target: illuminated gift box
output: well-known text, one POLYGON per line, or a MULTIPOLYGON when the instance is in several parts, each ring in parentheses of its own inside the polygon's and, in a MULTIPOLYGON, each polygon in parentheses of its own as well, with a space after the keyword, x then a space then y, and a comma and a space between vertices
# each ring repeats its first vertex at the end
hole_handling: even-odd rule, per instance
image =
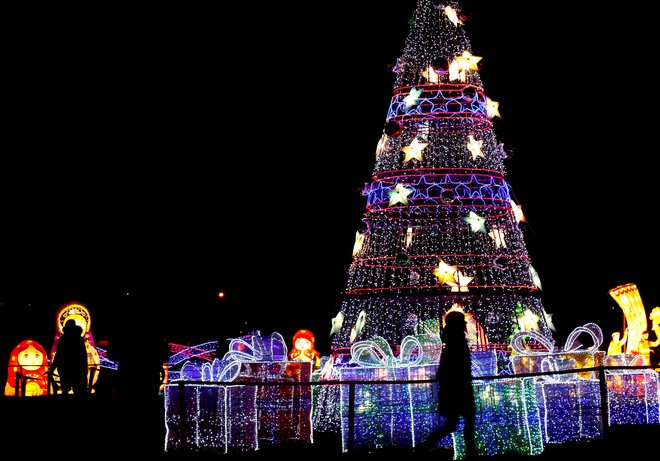
MULTIPOLYGON (((530 378, 504 378, 488 380, 474 380, 473 385, 476 408, 475 439, 477 450, 480 455, 492 456, 497 455, 536 455, 542 453, 543 449, 542 433, 538 410, 534 380, 530 378)), ((465 457, 465 443, 462 431, 453 432, 454 459, 461 459, 465 457)))
MULTIPOLYGON (((539 409, 544 442, 549 443, 560 443, 585 439, 601 438, 603 434, 599 380, 585 379, 579 377, 575 374, 560 374, 544 376, 538 380, 536 385, 539 409)), ((576 369, 574 359, 563 361, 552 358, 546 358, 542 363, 542 371, 556 371, 576 369)))
MULTIPOLYGON (((659 383, 659 373, 652 369, 622 369, 620 370, 607 370, 606 375, 608 394, 609 424, 660 424, 659 383)), ((607 356, 605 362, 606 366, 641 366, 645 363, 642 356, 621 354, 623 355, 607 356)))
MULTIPOLYGON (((574 360, 576 370, 601 366, 603 363, 604 351, 573 351, 571 352, 565 352, 549 353, 541 355, 511 355, 511 361, 515 374, 521 374, 541 372, 541 364, 544 359, 548 358, 556 360, 565 361, 574 360)), ((597 372, 580 372, 578 376, 585 379, 597 379, 597 372)))
POLYGON ((282 385, 261 385, 257 383, 281 382, 286 383, 309 383, 312 377, 313 361, 272 361, 268 362, 248 361, 240 361, 240 372, 233 382, 240 383, 256 383, 256 401, 258 425, 258 435, 260 444, 269 445, 292 441, 308 443, 312 443, 313 439, 312 416, 312 386, 306 385, 297 386, 288 384, 282 385))
POLYGON ((477 377, 498 376, 498 357, 497 352, 494 348, 489 350, 479 351, 471 351, 471 372, 473 377, 477 377))
MULTIPOLYGON (((546 359, 573 363, 576 369, 592 368, 602 366, 605 353, 598 350, 603 341, 602 332, 596 324, 588 323, 573 330, 568 336, 565 344, 561 350, 557 349, 552 340, 535 331, 525 331, 517 333, 513 336, 510 343, 512 350, 511 361, 515 374, 537 373, 542 371, 542 361, 546 359), (582 345, 578 340, 578 336, 588 334, 593 341, 593 345, 584 350, 581 349, 582 345), (527 341, 534 341, 537 345, 537 349, 529 349, 527 341)), ((577 375, 584 379, 597 379, 597 372, 582 372, 577 375)))
MULTIPOLYGON (((412 447, 424 441, 438 425, 437 383, 404 384, 377 384, 378 381, 434 380, 437 370, 437 365, 419 365, 413 366, 379 367, 344 367, 339 370, 339 380, 344 381, 370 381, 374 383, 354 385, 354 394, 353 449, 369 451, 369 452, 389 447, 412 447)), ((348 451, 350 446, 349 434, 350 384, 341 384, 340 389, 342 448, 344 452, 348 451)), ((438 443, 442 446, 449 447, 452 439, 448 437, 438 443)))
POLYGON ((223 453, 254 450, 258 449, 257 428, 256 386, 224 385, 209 383, 196 383, 182 382, 167 384, 164 391, 165 409, 165 451, 178 452, 184 451, 197 452, 223 453))

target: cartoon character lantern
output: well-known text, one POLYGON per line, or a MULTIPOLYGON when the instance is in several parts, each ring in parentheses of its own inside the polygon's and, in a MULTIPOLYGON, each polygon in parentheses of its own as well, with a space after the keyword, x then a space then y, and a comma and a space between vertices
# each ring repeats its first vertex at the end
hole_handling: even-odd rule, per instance
POLYGON ((296 332, 293 337, 293 347, 289 354, 290 359, 296 361, 314 361, 314 369, 317 369, 320 365, 320 355, 314 348, 315 337, 311 331, 305 329, 301 329, 296 332))
POLYGON ((8 369, 7 380, 4 392, 6 396, 15 396, 17 392, 21 395, 26 396, 38 396, 47 395, 48 391, 48 378, 47 374, 48 368, 47 353, 44 347, 37 342, 30 339, 27 339, 20 342, 11 352, 8 369), (16 385, 24 387, 24 395, 22 389, 17 390, 16 385))
POLYGON ((91 332, 91 319, 89 311, 86 307, 78 303, 72 302, 63 305, 56 314, 56 332, 54 341, 51 350, 51 362, 54 357, 57 347, 58 341, 63 332, 64 326, 69 319, 73 319, 77 325, 82 328, 84 338, 87 351, 88 363, 88 381, 91 373, 93 373, 92 379, 90 384, 91 392, 94 392, 94 385, 98 379, 100 367, 100 357, 91 332))

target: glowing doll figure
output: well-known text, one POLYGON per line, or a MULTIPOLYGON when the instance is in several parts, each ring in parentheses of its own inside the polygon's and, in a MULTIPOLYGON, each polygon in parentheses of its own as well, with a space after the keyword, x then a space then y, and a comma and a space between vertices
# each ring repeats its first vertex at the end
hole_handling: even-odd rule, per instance
POLYGON ((612 339, 608 346, 607 355, 611 356, 615 355, 619 355, 624 353, 624 347, 628 337, 628 330, 626 327, 623 338, 620 337, 620 332, 612 332, 612 339))
POLYGON ((82 328, 84 338, 87 351, 88 363, 88 381, 91 373, 94 373, 90 383, 91 393, 95 392, 93 385, 97 382, 100 369, 100 357, 91 330, 91 317, 88 309, 80 303, 72 302, 63 305, 58 311, 56 317, 56 329, 55 338, 50 352, 52 361, 56 352, 58 340, 63 333, 64 326, 69 319, 73 319, 77 325, 82 328))
POLYGON ((48 368, 47 353, 44 347, 37 342, 30 339, 27 339, 20 342, 12 351, 10 355, 7 378, 4 394, 7 396, 16 396, 16 381, 17 375, 26 378, 24 396, 42 396, 48 394, 48 378, 47 374, 48 368))
POLYGON ((319 369, 321 355, 315 350, 314 346, 315 338, 312 332, 308 330, 302 329, 296 332, 293 337, 293 347, 289 354, 290 359, 296 361, 314 361, 314 369, 319 369))

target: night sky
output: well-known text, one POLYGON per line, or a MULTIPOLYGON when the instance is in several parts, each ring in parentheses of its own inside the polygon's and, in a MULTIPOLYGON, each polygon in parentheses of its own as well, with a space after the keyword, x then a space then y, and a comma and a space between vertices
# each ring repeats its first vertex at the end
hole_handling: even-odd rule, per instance
MULTIPOLYGON (((109 337, 117 321, 159 329, 173 342, 223 341, 251 330, 282 333, 287 341, 299 327, 315 331, 319 352, 329 354, 330 320, 338 311, 354 240, 367 201, 359 192, 369 179, 395 78, 390 68, 402 51, 415 1, 364 0, 298 4, 261 2, 202 9, 107 10, 22 12, 14 18, 5 71, 6 123, 0 166, 0 221, 2 231, 0 296, 4 350, 31 336, 51 348, 57 308, 66 301, 82 301, 92 312, 92 332, 97 340, 109 337)), ((648 312, 660 303, 658 283, 657 213, 657 84, 647 68, 651 61, 649 16, 643 12, 543 2, 500 1, 462 2, 472 19, 465 25, 476 56, 483 56, 481 74, 487 95, 500 103, 501 119, 494 119, 495 133, 509 153, 506 176, 529 222, 523 224, 532 263, 542 278, 545 308, 553 314, 560 346, 574 327, 596 321, 607 335, 622 326, 622 312, 607 291, 620 284, 636 282, 648 312)))

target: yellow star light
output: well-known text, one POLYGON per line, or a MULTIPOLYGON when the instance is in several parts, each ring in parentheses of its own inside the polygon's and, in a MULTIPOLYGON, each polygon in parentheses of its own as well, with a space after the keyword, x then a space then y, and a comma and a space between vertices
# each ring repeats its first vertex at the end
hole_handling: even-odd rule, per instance
POLYGON ((455 60, 453 60, 449 67, 449 78, 451 82, 457 81, 466 82, 466 72, 459 69, 459 63, 455 60))
POLYGON ((332 325, 330 333, 330 336, 338 332, 343 324, 344 319, 344 315, 340 310, 337 315, 331 320, 332 325))
POLYGON ((485 223, 486 219, 478 215, 472 211, 470 211, 468 217, 462 217, 461 219, 468 223, 473 233, 479 232, 486 233, 485 223))
POLYGON ((538 320, 539 322, 540 317, 532 312, 529 308, 524 313, 517 318, 519 324, 520 324, 523 331, 539 331, 538 320))
POLYGON ((483 140, 477 140, 471 135, 469 135, 468 140, 467 148, 471 154, 474 161, 479 157, 485 157, 481 149, 483 144, 483 140))
POLYGON ((455 283, 456 279, 454 274, 457 272, 457 267, 448 265, 442 260, 440 260, 438 267, 433 270, 433 274, 437 277, 439 283, 442 285, 450 283, 455 283))
POLYGON ((478 70, 478 63, 483 57, 475 56, 471 55, 471 53, 467 51, 464 51, 461 56, 454 57, 454 61, 458 63, 458 70, 478 70))
POLYGON ((508 248, 505 239, 505 232, 497 227, 493 227, 488 233, 489 237, 490 237, 494 240, 496 248, 508 248))
POLYGON ((409 110, 416 105, 419 104, 419 99, 423 91, 423 89, 418 90, 414 87, 412 87, 409 94, 403 99, 404 105, 405 110, 409 110))
POLYGON ((413 159, 422 160, 422 150, 428 146, 428 143, 422 143, 416 138, 414 138, 410 145, 403 147, 402 150, 405 154, 404 163, 408 162, 413 159))
POLYGON ((429 66, 427 69, 422 72, 422 76, 430 83, 438 83, 439 81, 439 74, 437 74, 434 70, 432 66, 429 66))
POLYGON ((512 212, 515 218, 517 223, 519 223, 522 221, 526 221, 526 220, 521 208, 521 205, 517 204, 512 200, 509 200, 512 210, 512 212))
POLYGON ((358 231, 357 233, 356 231, 355 241, 352 254, 353 257, 357 256, 361 251, 362 250, 365 238, 365 234, 363 234, 358 231))
POLYGON ((407 197, 414 191, 406 188, 403 184, 397 184, 393 190, 386 191, 390 198, 389 205, 387 206, 392 206, 398 203, 405 205, 407 205, 408 201, 407 197))
POLYGON ((501 118, 501 116, 498 109, 499 105, 499 102, 494 101, 487 97, 486 106, 486 110, 488 115, 491 119, 496 116, 501 118))
POLYGON ((462 23, 458 17, 457 11, 453 8, 450 6, 446 6, 444 9, 444 13, 446 17, 450 20, 450 22, 456 26, 458 26, 458 24, 462 24, 462 23))
POLYGON ((474 277, 465 276, 462 272, 458 271, 456 273, 456 282, 447 282, 447 284, 451 286, 451 292, 466 292, 470 290, 467 286, 472 280, 474 277))

